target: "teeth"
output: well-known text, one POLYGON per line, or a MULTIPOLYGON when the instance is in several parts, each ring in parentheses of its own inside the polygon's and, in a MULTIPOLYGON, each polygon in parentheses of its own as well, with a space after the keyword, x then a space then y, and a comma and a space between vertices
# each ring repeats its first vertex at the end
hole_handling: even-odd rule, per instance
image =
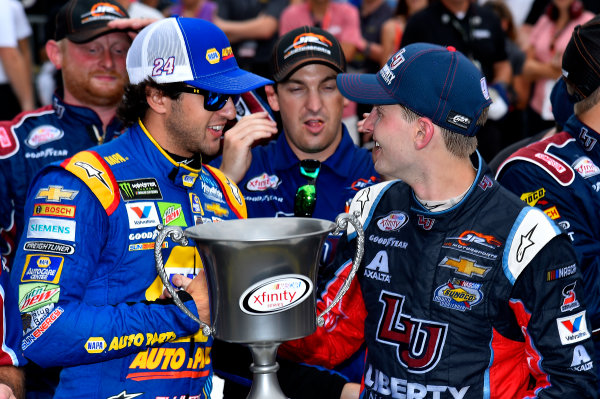
POLYGON ((222 130, 224 126, 220 125, 218 126, 209 126, 209 128, 214 130, 218 131, 222 130))
POLYGON ((375 143, 375 147, 380 147, 380 145, 377 141, 373 142, 375 143))

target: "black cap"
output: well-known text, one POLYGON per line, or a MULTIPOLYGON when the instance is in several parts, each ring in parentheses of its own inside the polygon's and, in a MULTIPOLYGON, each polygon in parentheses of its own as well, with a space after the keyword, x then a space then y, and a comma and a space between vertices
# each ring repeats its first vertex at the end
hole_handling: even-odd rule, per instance
POLYGON ((277 42, 274 49, 271 63, 273 79, 277 82, 284 81, 297 70, 308 64, 323 64, 330 67, 338 72, 344 72, 346 65, 345 58, 341 46, 335 37, 325 30, 316 27, 304 26, 295 29, 281 36, 277 42))
POLYGON ((573 95, 576 101, 581 101, 587 97, 600 86, 600 16, 596 16, 585 24, 576 26, 563 55, 562 62, 562 70, 563 78, 575 87, 576 91, 573 95))
POLYGON ((129 17, 127 12, 117 1, 109 0, 69 0, 59 11, 56 17, 56 21, 55 40, 60 40, 66 38, 75 43, 83 43, 88 42, 102 35, 119 30, 110 28, 107 25, 110 21, 129 17))

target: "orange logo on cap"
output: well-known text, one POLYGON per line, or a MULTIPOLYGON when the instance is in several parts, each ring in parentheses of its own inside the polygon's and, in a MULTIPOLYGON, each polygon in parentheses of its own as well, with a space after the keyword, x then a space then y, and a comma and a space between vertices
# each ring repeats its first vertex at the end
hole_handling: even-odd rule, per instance
POLYGON ((325 37, 325 36, 312 33, 304 33, 295 37, 293 44, 293 48, 299 48, 305 46, 309 44, 320 44, 328 46, 332 46, 332 42, 325 37))
POLYGON ((91 12, 91 16, 95 17, 100 16, 107 14, 115 14, 121 16, 125 16, 123 12, 116 6, 112 4, 104 2, 100 2, 102 3, 97 3, 92 7, 91 12))

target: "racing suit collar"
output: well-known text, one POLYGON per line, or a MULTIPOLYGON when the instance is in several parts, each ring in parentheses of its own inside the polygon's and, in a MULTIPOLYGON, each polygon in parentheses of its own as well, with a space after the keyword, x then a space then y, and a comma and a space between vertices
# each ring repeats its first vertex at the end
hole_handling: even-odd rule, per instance
MULTIPOLYGON (((345 125, 342 123, 342 138, 335 152, 321 164, 330 169, 333 173, 342 178, 347 176, 348 171, 352 169, 353 159, 348 155, 353 153, 353 148, 354 144, 345 125)), ((277 139, 274 163, 274 170, 279 171, 288 170, 297 166, 300 161, 294 153, 289 145, 284 133, 282 132, 277 139)))

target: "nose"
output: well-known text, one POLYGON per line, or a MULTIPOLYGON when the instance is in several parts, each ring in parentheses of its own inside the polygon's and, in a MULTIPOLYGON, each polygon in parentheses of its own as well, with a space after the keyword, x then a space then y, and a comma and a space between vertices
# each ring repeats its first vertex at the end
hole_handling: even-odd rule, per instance
POLYGON ((373 108, 366 119, 363 124, 363 128, 366 132, 371 133, 374 131, 375 122, 377 118, 377 112, 375 111, 375 107, 373 107, 373 108))
POLYGON ((109 49, 105 49, 103 50, 102 50, 100 62, 103 67, 109 69, 113 68, 115 64, 114 57, 113 59, 114 56, 109 49))
POLYGON ((310 111, 315 113, 320 111, 322 107, 322 101, 320 93, 316 90, 309 90, 306 101, 306 108, 310 111))
POLYGON ((233 97, 229 97, 228 100, 223 108, 217 112, 228 120, 233 120, 236 115, 235 105, 234 104, 233 97))

